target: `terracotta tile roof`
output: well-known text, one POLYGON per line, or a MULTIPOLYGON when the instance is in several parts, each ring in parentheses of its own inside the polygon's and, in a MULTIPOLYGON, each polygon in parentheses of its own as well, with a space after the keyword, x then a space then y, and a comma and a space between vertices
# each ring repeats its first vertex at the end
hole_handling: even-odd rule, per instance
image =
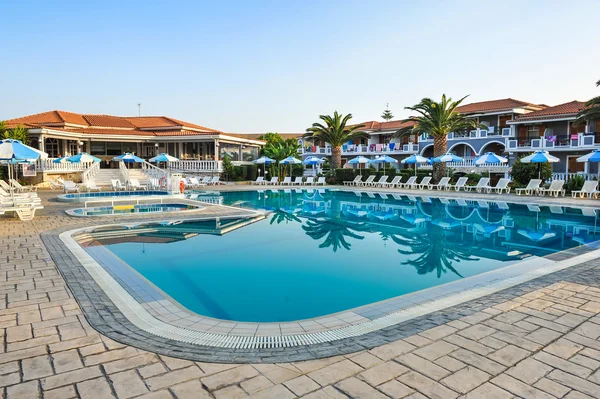
POLYGON ((397 120, 393 121, 382 122, 374 121, 370 121, 357 124, 365 126, 360 130, 378 131, 393 130, 397 130, 401 128, 412 126, 414 125, 414 122, 409 122, 403 123, 402 120, 397 120))
POLYGON ((543 108, 543 105, 538 105, 523 101, 508 98, 504 99, 486 101, 467 104, 458 107, 457 111, 464 114, 482 113, 491 112, 509 111, 515 108, 524 107, 528 107, 543 108))
POLYGON ((572 101, 567 103, 561 104, 518 116, 514 120, 515 122, 524 121, 542 120, 549 119, 554 119, 575 116, 579 112, 585 108, 585 103, 580 101, 572 101))
MULTIPOLYGON (((266 133, 224 133, 228 136, 236 137, 251 140, 261 140, 258 138, 262 136, 266 133)), ((277 133, 284 139, 296 139, 302 137, 304 133, 277 133)))
POLYGON ((83 134, 101 134, 167 136, 214 134, 222 133, 221 131, 163 116, 131 117, 125 117, 97 114, 80 114, 56 110, 13 119, 5 121, 10 128, 19 125, 31 128, 38 127, 46 127, 57 130, 72 132, 79 132, 83 134), (68 125, 78 125, 82 128, 73 128, 68 125))

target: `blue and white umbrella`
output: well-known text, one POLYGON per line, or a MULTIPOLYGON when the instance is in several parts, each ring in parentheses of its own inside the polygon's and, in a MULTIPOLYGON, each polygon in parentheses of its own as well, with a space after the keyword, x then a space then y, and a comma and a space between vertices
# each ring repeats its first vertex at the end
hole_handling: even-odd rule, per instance
POLYGON ((384 174, 385 172, 385 164, 388 163, 398 163, 398 160, 397 160, 386 155, 383 155, 369 161, 372 163, 383 163, 383 164, 384 174))
POLYGON ((170 155, 166 153, 162 153, 158 155, 150 159, 149 158, 149 162, 155 163, 160 162, 175 162, 179 161, 179 159, 170 155))
POLYGON ((499 165, 503 163, 507 163, 508 159, 504 157, 498 155, 492 152, 488 152, 474 159, 474 164, 477 166, 489 166, 489 174, 491 174, 491 167, 495 165, 499 165))
POLYGON ((52 162, 55 163, 59 164, 60 163, 67 163, 69 158, 68 156, 64 156, 53 160, 52 162))
MULTIPOLYGON (((578 162, 589 162, 596 163, 600 162, 600 150, 595 150, 590 153, 580 157, 575 160, 578 162)), ((600 165, 598 168, 598 179, 600 179, 600 165)))
POLYGON ((278 162, 281 164, 288 165, 301 164, 302 162, 301 160, 296 158, 292 156, 290 156, 278 162))
POLYGON ((141 158, 136 156, 136 155, 130 153, 126 153, 119 156, 114 157, 111 161, 122 161, 126 163, 142 163, 145 161, 141 158))
POLYGON ((317 165, 325 162, 325 160, 324 158, 320 158, 313 156, 308 156, 302 163, 305 165, 317 165))
MULTIPOLYGON (((253 163, 261 165, 268 165, 276 162, 276 160, 270 158, 265 156, 263 156, 259 158, 252 161, 253 163)), ((265 167, 263 170, 263 176, 265 175, 266 169, 265 167)))
POLYGON ((545 230, 529 230, 519 229, 517 233, 533 241, 538 242, 543 241, 545 240, 556 236, 556 233, 551 231, 545 230))
POLYGON ((44 159, 48 157, 48 154, 44 152, 35 149, 22 143, 21 141, 12 139, 5 139, 0 142, 0 160, 5 160, 34 161, 40 158, 44 159))
POLYGON ((538 178, 542 177, 541 176, 541 163, 553 163, 561 161, 557 157, 550 155, 547 151, 539 150, 528 156, 521 158, 521 163, 538 163, 538 178))
POLYGON ((415 175, 416 177, 417 168, 417 164, 427 163, 428 164, 432 162, 429 159, 419 155, 414 154, 402 160, 401 163, 409 164, 413 164, 415 165, 414 170, 415 168, 415 175))
POLYGON ((68 161, 72 163, 84 163, 99 162, 102 160, 101 159, 84 152, 81 153, 67 158, 67 162, 68 161))
POLYGON ((447 153, 445 154, 431 159, 432 164, 433 163, 439 163, 458 162, 462 162, 465 160, 464 159, 452 153, 447 153))
POLYGON ((349 164, 366 164, 370 162, 370 159, 367 158, 363 156, 358 156, 348 161, 349 164))

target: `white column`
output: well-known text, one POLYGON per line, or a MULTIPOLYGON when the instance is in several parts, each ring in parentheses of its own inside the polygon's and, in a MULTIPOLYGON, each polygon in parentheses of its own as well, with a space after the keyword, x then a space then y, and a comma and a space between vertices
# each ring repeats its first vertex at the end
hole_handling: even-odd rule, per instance
POLYGON ((214 160, 217 161, 219 160, 219 142, 216 138, 214 141, 214 160))

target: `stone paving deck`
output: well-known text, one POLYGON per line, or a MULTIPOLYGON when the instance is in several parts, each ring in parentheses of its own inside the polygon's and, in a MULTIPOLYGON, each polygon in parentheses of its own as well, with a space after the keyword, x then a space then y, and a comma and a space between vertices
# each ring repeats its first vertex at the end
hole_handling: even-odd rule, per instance
MULTIPOLYGON (((366 350, 317 360, 270 364, 223 364, 188 361, 144 351, 115 341, 98 333, 89 325, 40 239, 41 232, 69 225, 75 227, 83 221, 63 214, 68 205, 47 201, 57 193, 41 192, 45 208, 31 223, 0 217, 0 271, 2 276, 0 310, 0 398, 278 398, 488 398, 600 398, 600 262, 592 261, 576 271, 558 275, 558 281, 537 283, 498 297, 484 308, 450 321, 444 321, 440 315, 432 315, 429 329, 426 324, 406 333, 404 337, 366 350)), ((206 213, 235 213, 233 209, 208 207, 206 213)), ((563 198, 554 201, 564 206, 573 201, 563 198)), ((576 201, 582 205, 596 206, 594 201, 576 201)))

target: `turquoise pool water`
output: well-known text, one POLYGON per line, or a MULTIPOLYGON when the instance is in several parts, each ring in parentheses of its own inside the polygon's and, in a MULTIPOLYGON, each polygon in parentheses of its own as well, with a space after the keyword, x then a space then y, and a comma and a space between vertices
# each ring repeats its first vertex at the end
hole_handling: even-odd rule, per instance
POLYGON ((596 241, 597 213, 591 209, 509 204, 501 202, 478 202, 333 191, 269 190, 263 192, 201 193, 202 200, 271 211, 266 219, 237 228, 223 222, 205 221, 187 222, 165 227, 153 234, 102 242, 104 248, 121 259, 185 307, 199 314, 227 320, 258 322, 277 322, 298 320, 331 314, 457 280, 509 265, 532 256, 543 256, 584 244, 592 245, 596 241))
POLYGON ((111 191, 72 193, 62 194, 57 197, 58 201, 63 202, 81 202, 93 199, 103 199, 111 197, 129 197, 152 196, 165 196, 170 194, 166 191, 156 190, 139 190, 137 191, 111 191))
POLYGON ((134 214, 157 213, 174 212, 194 210, 200 208, 197 206, 188 204, 166 203, 164 204, 127 204, 82 208, 68 210, 67 213, 74 216, 98 216, 121 215, 134 214))

